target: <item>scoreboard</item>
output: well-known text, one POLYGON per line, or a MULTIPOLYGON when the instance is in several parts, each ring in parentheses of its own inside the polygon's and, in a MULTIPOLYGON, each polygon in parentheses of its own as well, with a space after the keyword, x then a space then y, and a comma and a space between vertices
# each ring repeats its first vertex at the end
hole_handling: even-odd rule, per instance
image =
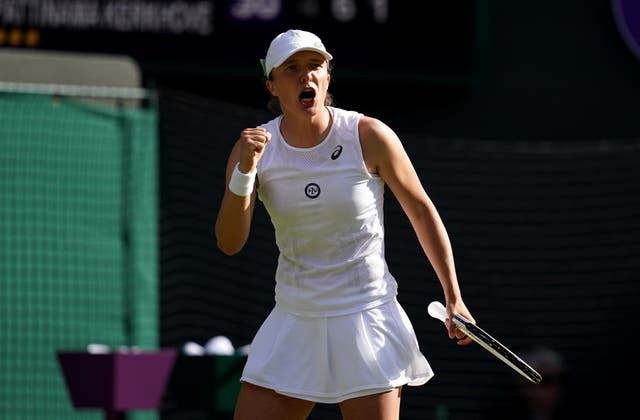
POLYGON ((465 78, 471 71, 477 46, 479 14, 477 0, 433 0, 411 1, 388 0, 64 0, 0 0, 0 46, 22 48, 124 54, 132 56, 144 67, 145 63, 162 64, 185 72, 204 71, 252 76, 259 72, 258 60, 265 54, 270 41, 275 35, 288 29, 304 29, 314 32, 322 38, 343 78, 423 80, 465 78))

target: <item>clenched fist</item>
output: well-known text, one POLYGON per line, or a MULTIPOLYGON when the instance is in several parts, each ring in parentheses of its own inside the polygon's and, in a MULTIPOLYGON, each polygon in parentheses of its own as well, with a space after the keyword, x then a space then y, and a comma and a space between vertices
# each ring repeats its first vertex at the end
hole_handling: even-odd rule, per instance
POLYGON ((240 155, 239 168, 241 172, 248 173, 254 170, 264 151, 264 148, 271 138, 271 134, 263 128, 247 128, 242 131, 238 142, 240 149, 240 155))

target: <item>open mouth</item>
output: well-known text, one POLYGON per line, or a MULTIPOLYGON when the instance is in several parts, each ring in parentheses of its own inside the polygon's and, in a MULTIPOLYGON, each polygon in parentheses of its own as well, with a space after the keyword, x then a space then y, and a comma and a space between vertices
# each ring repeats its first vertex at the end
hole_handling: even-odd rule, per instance
POLYGON ((299 96, 300 101, 304 103, 309 103, 313 101, 316 95, 315 91, 312 89, 305 89, 299 96))

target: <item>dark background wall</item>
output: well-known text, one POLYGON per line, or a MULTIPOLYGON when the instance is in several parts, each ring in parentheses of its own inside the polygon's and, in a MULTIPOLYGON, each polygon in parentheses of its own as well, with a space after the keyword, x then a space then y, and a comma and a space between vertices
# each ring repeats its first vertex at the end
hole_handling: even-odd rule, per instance
POLYGON ((420 121, 425 130, 434 134, 472 138, 560 140, 636 137, 639 129, 638 106, 640 99, 640 64, 623 42, 614 21, 610 0, 585 1, 573 0, 558 2, 549 0, 516 2, 493 0, 486 3, 486 38, 478 55, 476 78, 470 87, 456 95, 443 95, 440 101, 432 102, 432 108, 426 114, 415 107, 406 120, 411 129, 421 129, 415 122, 420 121))
MULTIPOLYGON (((610 0, 529 1, 477 0, 475 4, 474 45, 472 73, 467 83, 453 77, 432 78, 426 82, 410 79, 389 81, 371 80, 365 68, 360 77, 340 73, 340 61, 338 56, 332 91, 339 106, 356 109, 389 122, 396 130, 418 132, 451 137, 502 139, 563 140, 637 137, 640 123, 636 115, 640 98, 640 63, 625 44, 616 25, 610 0)), ((264 108, 266 93, 259 77, 247 77, 247 73, 239 73, 237 78, 226 75, 208 75, 206 65, 197 69, 189 68, 190 77, 183 77, 177 72, 162 71, 148 64, 158 84, 178 87, 241 105, 264 108)), ((257 41, 267 47, 269 39, 247 41, 248 45, 238 44, 237 49, 254 48, 257 41)), ((422 54, 419 44, 421 29, 415 28, 416 55, 422 54)), ((379 58, 372 54, 370 61, 371 73, 375 71, 379 58)), ((399 68, 412 66, 411 62, 400 61, 396 64, 399 68)), ((257 66, 256 60, 247 59, 247 67, 257 66)), ((320 33, 331 33, 332 27, 323 27, 320 33)))

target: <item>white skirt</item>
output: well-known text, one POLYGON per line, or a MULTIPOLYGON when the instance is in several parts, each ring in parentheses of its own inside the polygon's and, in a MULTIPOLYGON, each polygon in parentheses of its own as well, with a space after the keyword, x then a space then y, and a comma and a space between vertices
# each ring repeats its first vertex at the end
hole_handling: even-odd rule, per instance
POLYGON ((351 398, 383 392, 405 384, 416 386, 426 383, 433 375, 433 371, 419 348, 415 333, 408 317, 395 298, 389 302, 374 308, 348 315, 328 317, 300 317, 287 312, 276 305, 255 336, 241 380, 260 386, 272 389, 279 393, 301 399, 323 403, 337 403, 351 398))

